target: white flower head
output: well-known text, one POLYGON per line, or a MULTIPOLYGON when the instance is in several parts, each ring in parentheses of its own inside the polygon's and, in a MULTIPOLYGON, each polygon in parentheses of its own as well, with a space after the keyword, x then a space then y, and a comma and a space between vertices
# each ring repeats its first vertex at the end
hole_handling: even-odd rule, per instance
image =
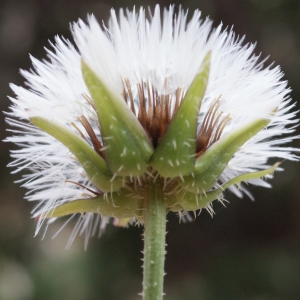
POLYGON ((5 140, 18 144, 21 148, 11 153, 15 161, 10 164, 17 172, 28 168, 31 172, 22 178, 23 186, 29 189, 26 199, 39 202, 32 213, 38 218, 37 233, 45 219, 51 221, 60 216, 77 213, 81 214, 73 235, 85 233, 86 239, 95 232, 98 226, 102 230, 109 218, 116 218, 122 224, 134 221, 143 222, 143 190, 149 180, 163 180, 167 210, 183 213, 203 208, 213 213, 211 202, 216 199, 222 201, 222 191, 227 188, 240 197, 245 190, 235 186, 242 181, 268 187, 268 183, 260 177, 272 178, 271 174, 279 164, 271 167, 268 162, 270 158, 297 160, 296 149, 284 145, 296 138, 291 136, 298 121, 295 117, 294 106, 289 97, 289 90, 279 67, 264 67, 264 61, 254 54, 254 44, 246 44, 229 29, 222 30, 222 24, 213 30, 210 19, 202 20, 200 11, 196 10, 189 22, 186 12, 180 9, 175 15, 173 6, 164 10, 162 19, 160 7, 156 6, 154 13, 148 19, 143 8, 138 11, 120 10, 118 18, 113 10, 107 27, 98 23, 94 16, 89 16, 87 23, 80 20, 71 27, 76 46, 69 41, 57 36, 51 50, 47 50, 48 60, 40 61, 32 57, 33 70, 21 72, 26 80, 27 88, 11 85, 16 97, 11 99, 13 104, 6 120, 13 128, 13 135, 5 140))

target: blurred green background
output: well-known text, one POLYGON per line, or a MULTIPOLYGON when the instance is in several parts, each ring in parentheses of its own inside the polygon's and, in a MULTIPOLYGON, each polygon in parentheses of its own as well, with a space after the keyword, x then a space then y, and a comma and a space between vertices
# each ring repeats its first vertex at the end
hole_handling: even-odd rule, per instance
MULTIPOLYGON (((256 202, 247 198, 239 199, 227 193, 225 198, 231 201, 226 208, 216 204, 216 214, 213 219, 205 211, 193 222, 180 224, 176 215, 169 215, 168 230, 165 286, 166 300, 197 299, 214 300, 225 299, 259 300, 300 299, 300 189, 299 185, 300 163, 284 162, 285 173, 276 173, 272 189, 250 187, 256 202)), ((140 299, 142 272, 141 268, 142 228, 134 227, 127 229, 108 227, 101 239, 95 237, 90 241, 87 251, 84 251, 82 236, 77 238, 70 250, 64 250, 72 229, 71 223, 55 239, 51 239, 63 223, 57 222, 50 227, 46 237, 42 240, 42 234, 34 238, 35 222, 29 217, 33 204, 22 199, 26 191, 12 182, 20 178, 20 174, 12 175, 6 165, 10 161, 9 150, 16 146, 1 143, 0 218, 0 299, 7 300, 41 299, 46 300, 60 299, 73 300, 95 299, 110 300, 129 300, 140 299)), ((86 19, 87 13, 94 13, 98 18, 107 21, 110 7, 154 6, 157 1, 100 1, 88 0, 82 1, 60 0, 0 0, 0 77, 1 111, 7 111, 9 103, 7 95, 14 96, 8 86, 9 82, 22 85, 23 81, 18 69, 29 69, 31 65, 28 53, 40 59, 45 58, 44 46, 48 46, 48 40, 53 41, 56 34, 70 37, 69 23, 81 18, 86 19)), ((280 64, 292 89, 291 95, 300 109, 300 0, 201 0, 181 2, 183 8, 193 10, 199 7, 204 17, 210 16, 217 26, 222 20, 224 27, 234 25, 234 29, 239 36, 246 35, 246 42, 257 42, 256 53, 262 52, 262 57, 270 56, 268 63, 280 64)), ((7 134, 3 115, 0 121, 1 141, 7 134)), ((161 6, 169 6, 168 2, 160 1, 161 6)), ((300 142, 296 141, 293 146, 300 147, 300 142)))

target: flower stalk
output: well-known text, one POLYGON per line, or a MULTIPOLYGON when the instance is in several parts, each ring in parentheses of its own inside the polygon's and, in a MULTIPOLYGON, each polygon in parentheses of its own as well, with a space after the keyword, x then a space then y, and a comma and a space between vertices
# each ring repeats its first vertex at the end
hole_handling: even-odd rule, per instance
POLYGON ((144 221, 144 247, 143 272, 144 270, 143 279, 143 290, 142 295, 144 300, 158 300, 162 299, 163 295, 164 261, 165 259, 165 247, 166 225, 166 205, 164 199, 163 184, 162 180, 157 180, 153 182, 149 180, 146 190, 145 204, 144 221))

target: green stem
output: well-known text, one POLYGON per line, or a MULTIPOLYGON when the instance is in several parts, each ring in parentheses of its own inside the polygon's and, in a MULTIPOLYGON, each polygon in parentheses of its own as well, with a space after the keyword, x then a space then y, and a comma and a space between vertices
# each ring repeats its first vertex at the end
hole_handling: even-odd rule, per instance
POLYGON ((166 207, 164 199, 162 182, 158 179, 157 182, 150 182, 146 190, 146 195, 144 219, 144 225, 145 229, 144 234, 144 262, 143 269, 144 273, 143 282, 143 300, 161 300, 163 297, 163 286, 164 270, 165 248, 166 222, 166 207))

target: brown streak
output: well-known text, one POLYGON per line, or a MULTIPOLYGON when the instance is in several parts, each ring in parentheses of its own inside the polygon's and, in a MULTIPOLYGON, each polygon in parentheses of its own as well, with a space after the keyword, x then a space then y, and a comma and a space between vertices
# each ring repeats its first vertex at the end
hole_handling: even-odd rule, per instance
POLYGON ((177 111, 180 105, 180 102, 182 101, 180 101, 182 97, 182 89, 178 88, 176 90, 176 99, 174 108, 173 112, 172 117, 173 118, 177 111))
POLYGON ((218 140, 219 140, 223 131, 225 127, 229 122, 231 120, 230 115, 227 115, 219 124, 216 131, 213 143, 218 140))
POLYGON ((124 79, 125 81, 126 86, 128 95, 129 95, 130 103, 130 107, 133 113, 136 115, 136 113, 134 103, 132 92, 129 80, 128 79, 124 79))
POLYGON ((164 107, 165 97, 167 96, 163 95, 162 95, 160 99, 160 128, 159 137, 160 139, 163 135, 165 131, 165 126, 164 122, 165 114, 164 115, 165 109, 164 111, 165 105, 164 107))
POLYGON ((90 104, 95 111, 96 111, 96 109, 93 101, 89 96, 84 93, 82 95, 85 100, 90 104))
POLYGON ((87 141, 85 136, 76 124, 72 122, 71 124, 78 132, 82 138, 86 141, 87 141))
POLYGON ((229 114, 220 121, 222 114, 219 110, 221 105, 220 98, 221 96, 215 99, 209 108, 203 120, 201 127, 197 136, 196 151, 196 157, 198 157, 205 152, 208 147, 209 147, 219 139, 225 127, 228 123, 230 119, 229 114))
POLYGON ((101 194, 100 192, 96 192, 85 186, 79 183, 73 181, 67 180, 65 180, 65 182, 72 183, 83 188, 92 193, 96 195, 100 195, 101 194))
POLYGON ((96 152, 102 156, 102 158, 104 154, 102 150, 101 152, 102 146, 102 145, 98 139, 91 125, 84 115, 83 115, 79 118, 78 119, 84 127, 90 138, 94 148, 96 152))
MULTIPOLYGON (((151 94, 151 91, 149 82, 147 82, 147 87, 148 103, 148 107, 147 124, 147 129, 149 133, 151 131, 151 127, 153 116, 153 98, 151 94)), ((152 137, 151 138, 152 140, 152 137)))

